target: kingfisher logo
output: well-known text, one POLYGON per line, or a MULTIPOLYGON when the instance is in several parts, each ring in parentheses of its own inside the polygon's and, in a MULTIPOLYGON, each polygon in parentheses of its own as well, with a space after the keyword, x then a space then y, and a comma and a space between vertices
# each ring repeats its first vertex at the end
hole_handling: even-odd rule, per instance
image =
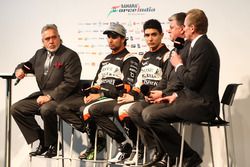
POLYGON ((137 14, 142 14, 154 12, 157 10, 155 8, 150 6, 146 7, 143 7, 139 4, 122 4, 120 5, 112 6, 111 9, 108 14, 108 18, 111 14, 116 13, 120 13, 137 14))

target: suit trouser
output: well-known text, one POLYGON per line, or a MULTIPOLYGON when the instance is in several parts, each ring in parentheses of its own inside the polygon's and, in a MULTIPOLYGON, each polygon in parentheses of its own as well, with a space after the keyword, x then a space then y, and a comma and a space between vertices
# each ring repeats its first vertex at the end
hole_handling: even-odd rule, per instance
POLYGON ((141 138, 141 139, 145 146, 146 145, 148 149, 157 148, 158 151, 162 151, 162 149, 158 144, 154 137, 151 130, 150 130, 148 125, 143 121, 142 117, 142 113, 143 109, 150 105, 150 104, 144 101, 141 102, 136 102, 129 108, 128 113, 130 118, 135 125, 139 131, 141 138))
MULTIPOLYGON (((196 122, 206 121, 213 118, 213 114, 209 108, 213 108, 209 104, 205 103, 202 99, 196 98, 192 99, 185 96, 183 97, 178 97, 173 104, 163 103, 157 104, 153 104, 145 108, 142 112, 142 119, 150 128, 155 138, 161 146, 165 152, 169 154, 170 156, 175 157, 180 154, 181 138, 180 134, 177 131, 170 123, 179 121, 183 120, 187 121, 196 122)), ((193 154, 194 151, 189 147, 185 141, 184 150, 184 157, 188 157, 193 154)))
POLYGON ((66 122, 69 124, 72 124, 73 127, 78 130, 82 132, 86 131, 85 130, 85 125, 83 120, 81 119, 80 114, 80 107, 84 105, 83 98, 81 95, 75 94, 73 95, 72 95, 67 98, 59 103, 57 108, 56 111, 59 116, 66 122))
POLYGON ((58 106, 56 110, 57 114, 66 122, 69 124, 71 124, 74 128, 83 133, 86 132, 91 145, 91 146, 89 147, 94 146, 95 139, 96 125, 95 125, 93 120, 88 120, 88 122, 84 122, 83 118, 81 116, 82 113, 81 112, 85 106, 84 102, 83 101, 83 97, 79 94, 75 94, 70 96, 58 104, 58 106), (88 128, 86 129, 87 124, 88 124, 88 128))
POLYGON ((37 98, 27 98, 17 102, 11 106, 11 113, 13 117, 20 129, 28 144, 30 144, 36 140, 41 138, 44 137, 44 145, 47 146, 55 144, 57 141, 57 116, 55 111, 56 109, 57 104, 55 101, 51 101, 40 106, 36 103, 37 98), (42 129, 41 128, 38 124, 35 118, 35 115, 41 115, 42 118, 44 123, 44 136, 41 136, 42 129))

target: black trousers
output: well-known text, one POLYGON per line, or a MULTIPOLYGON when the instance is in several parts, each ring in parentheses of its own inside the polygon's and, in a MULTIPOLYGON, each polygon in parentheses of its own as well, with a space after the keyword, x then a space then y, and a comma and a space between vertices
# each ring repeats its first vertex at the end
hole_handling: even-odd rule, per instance
MULTIPOLYGON (((212 105, 200 98, 189 98, 185 96, 182 96, 177 98, 173 104, 164 103, 156 104, 152 104, 150 105, 145 102, 140 102, 135 104, 130 108, 129 113, 130 117, 139 128, 142 129, 145 140, 149 142, 153 139, 157 147, 167 153, 172 157, 176 157, 180 154, 181 137, 175 128, 171 126, 171 123, 180 121, 184 120, 194 122, 206 121, 214 118, 215 114, 210 110, 213 109, 212 105)), ((184 157, 190 156, 194 152, 185 141, 184 150, 184 157)))
MULTIPOLYGON (((114 108, 114 115, 117 119, 118 121, 124 129, 125 131, 125 132, 129 138, 130 139, 132 140, 134 146, 136 146, 137 138, 137 128, 133 122, 130 118, 131 117, 127 117, 122 120, 119 119, 119 108, 120 110, 122 105, 122 108, 124 104, 117 104, 114 108)), ((128 108, 127 106, 126 110, 128 111, 129 106, 128 108)), ((129 103, 125 103, 125 105, 127 104, 129 103)), ((131 104, 131 106, 133 102, 134 103, 133 101, 131 104)), ((141 145, 141 142, 140 143, 141 145)))
POLYGON ((70 124, 76 129, 82 132, 84 132, 85 128, 85 125, 82 119, 81 118, 80 107, 84 105, 83 98, 81 95, 75 94, 70 96, 58 104, 56 111, 56 112, 63 120, 69 124, 70 124))
POLYGON ((70 96, 63 101, 58 104, 58 106, 56 110, 57 113, 60 117, 62 119, 69 124, 71 124, 74 128, 83 133, 86 132, 88 136, 89 141, 91 145, 91 146, 89 147, 94 146, 95 138, 96 126, 93 120, 91 120, 91 119, 86 122, 83 120, 82 116, 82 112, 81 112, 85 107, 86 106, 83 101, 83 97, 79 94, 75 94, 70 96))
POLYGON ((157 148, 157 150, 161 150, 160 146, 159 149, 156 141, 148 125, 143 121, 142 114, 143 109, 150 105, 150 104, 144 101, 140 101, 142 102, 137 102, 132 105, 129 109, 128 111, 129 117, 135 125, 139 131, 141 138, 142 142, 150 149, 158 147, 157 148))
POLYGON ((44 145, 47 146, 55 144, 57 141, 57 119, 56 110, 57 104, 55 101, 51 101, 42 105, 43 106, 39 106, 36 101, 37 97, 33 98, 28 98, 21 100, 17 102, 11 106, 11 113, 13 117, 21 131, 28 144, 30 144, 38 139, 39 139, 43 137, 44 139, 44 145), (40 115, 43 120, 44 126, 44 135, 45 136, 41 136, 43 130, 41 128, 37 122, 35 118, 35 115, 40 115))

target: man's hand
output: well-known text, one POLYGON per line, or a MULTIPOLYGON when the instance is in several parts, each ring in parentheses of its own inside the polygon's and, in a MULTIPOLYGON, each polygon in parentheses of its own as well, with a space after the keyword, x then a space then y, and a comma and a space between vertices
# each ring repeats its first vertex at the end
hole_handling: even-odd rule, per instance
POLYGON ((52 100, 50 96, 49 95, 45 95, 43 96, 39 96, 37 99, 37 104, 41 106, 42 105, 52 100))
POLYGON ((25 76, 25 75, 24 71, 20 68, 21 69, 17 69, 15 72, 15 74, 16 78, 20 79, 20 80, 24 78, 25 76))
POLYGON ((150 90, 150 94, 149 97, 153 100, 155 100, 162 97, 163 92, 160 90, 152 90, 151 92, 150 90))
POLYGON ((88 96, 87 97, 85 96, 83 100, 85 104, 89 103, 100 98, 101 96, 101 94, 97 94, 99 93, 95 94, 91 94, 88 96))
POLYGON ((130 102, 134 101, 134 96, 131 95, 127 93, 124 93, 122 97, 118 97, 117 100, 118 104, 127 103, 125 102, 130 102))
POLYGON ((150 95, 148 96, 146 96, 144 97, 146 102, 153 103, 154 103, 154 101, 162 97, 162 93, 163 95, 162 91, 158 90, 152 90, 154 91, 150 91, 150 95))
POLYGON ((171 104, 172 103, 176 100, 177 97, 175 93, 174 92, 171 96, 167 96, 160 98, 157 99, 153 102, 156 103, 163 103, 163 102, 171 104))

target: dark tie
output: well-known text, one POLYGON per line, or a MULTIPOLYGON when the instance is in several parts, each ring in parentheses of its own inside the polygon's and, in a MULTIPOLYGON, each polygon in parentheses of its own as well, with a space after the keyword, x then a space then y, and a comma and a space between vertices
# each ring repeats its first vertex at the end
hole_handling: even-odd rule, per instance
POLYGON ((53 59, 54 53, 48 51, 47 53, 47 57, 44 65, 44 75, 47 75, 52 61, 53 59))

